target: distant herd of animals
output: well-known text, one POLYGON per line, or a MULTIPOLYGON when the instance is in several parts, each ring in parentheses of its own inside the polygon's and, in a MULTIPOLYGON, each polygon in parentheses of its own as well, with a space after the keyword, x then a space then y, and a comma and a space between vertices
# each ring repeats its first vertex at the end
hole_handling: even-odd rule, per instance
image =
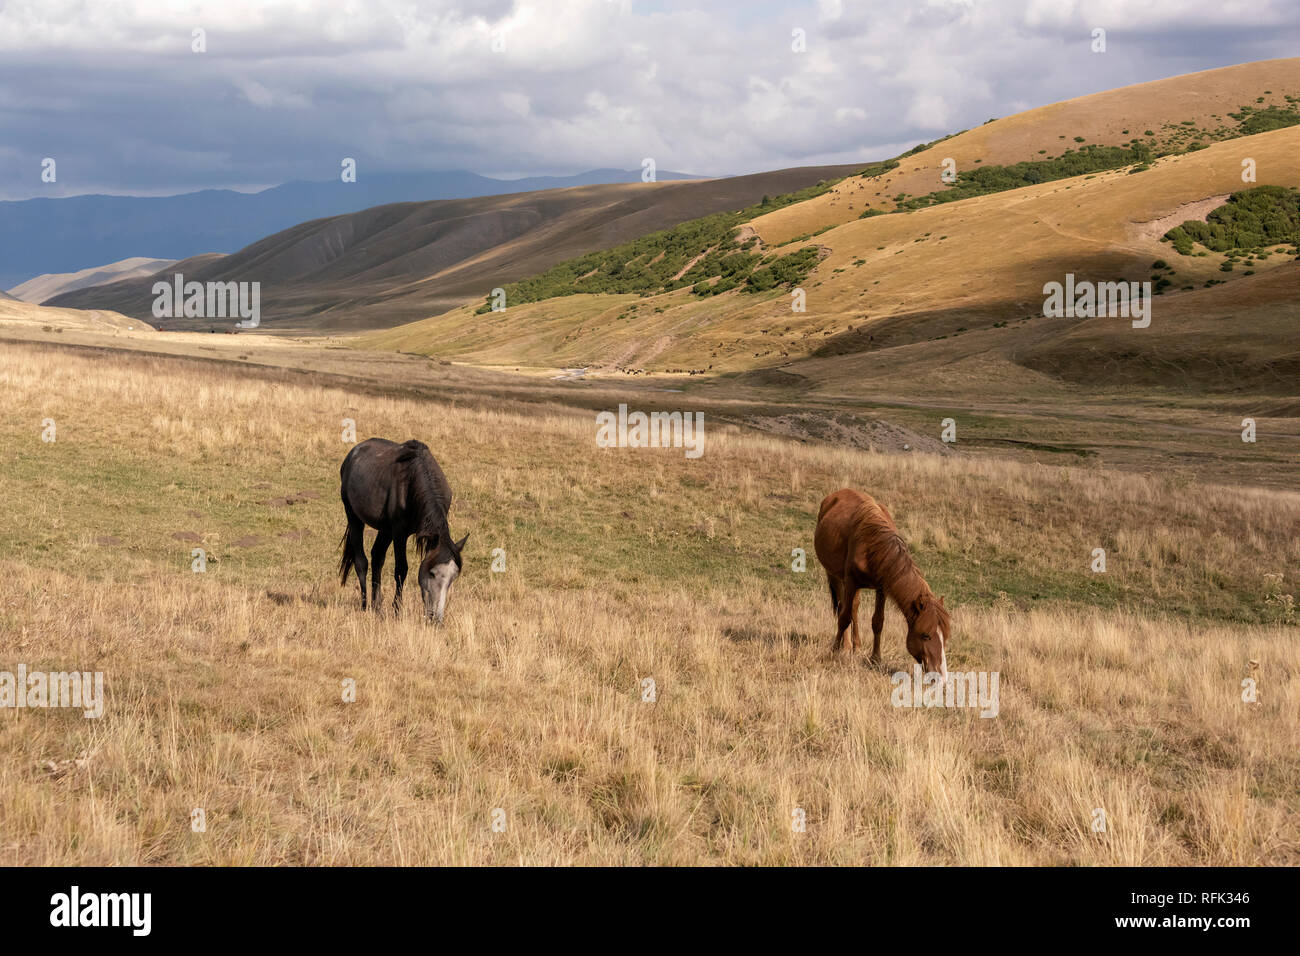
MULTIPOLYGON (((407 569, 407 539, 414 537, 419 558, 417 576, 427 620, 442 624, 451 588, 463 568, 462 554, 469 534, 454 542, 448 520, 453 491, 429 448, 417 439, 399 443, 372 437, 351 448, 340 466, 340 493, 347 520, 339 569, 341 585, 354 570, 360 587, 362 609, 379 607, 383 563, 390 543, 394 549, 395 609, 400 609, 407 569), (364 528, 368 525, 378 531, 367 562, 364 546, 364 528), (372 578, 367 602, 366 578, 368 565, 372 578)), ((886 599, 897 605, 907 623, 906 650, 928 672, 936 672, 947 680, 946 643, 952 633, 949 613, 942 598, 936 598, 917 568, 888 511, 869 495, 843 488, 828 495, 821 504, 814 534, 816 556, 825 570, 837 624, 831 651, 856 651, 860 646, 857 616, 858 593, 864 589, 875 591, 871 662, 879 664, 886 599)))

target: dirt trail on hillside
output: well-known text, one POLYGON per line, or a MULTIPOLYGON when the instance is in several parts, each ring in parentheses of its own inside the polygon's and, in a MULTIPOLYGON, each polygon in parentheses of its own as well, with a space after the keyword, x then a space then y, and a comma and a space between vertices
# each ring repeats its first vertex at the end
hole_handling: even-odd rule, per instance
POLYGON ((1175 211, 1166 216, 1150 221, 1133 223, 1130 231, 1133 236, 1147 240, 1158 241, 1165 233, 1186 221, 1193 220, 1205 221, 1209 213, 1226 202, 1231 194, 1223 194, 1180 205, 1175 211))
POLYGON ((643 340, 638 339, 632 342, 620 353, 612 359, 589 367, 590 372, 605 372, 614 371, 627 366, 643 344, 643 340))
MULTIPOLYGON (((632 343, 626 348, 614 359, 591 368, 592 372, 603 372, 614 371, 632 364, 635 358, 635 366, 643 367, 674 344, 675 338, 671 334, 658 336, 643 353, 642 348, 645 344, 645 340, 639 339, 632 343)), ((684 323, 677 323, 679 327, 684 323)))
POLYGON ((690 260, 674 275, 670 281, 677 281, 697 263, 716 247, 711 246, 690 260))

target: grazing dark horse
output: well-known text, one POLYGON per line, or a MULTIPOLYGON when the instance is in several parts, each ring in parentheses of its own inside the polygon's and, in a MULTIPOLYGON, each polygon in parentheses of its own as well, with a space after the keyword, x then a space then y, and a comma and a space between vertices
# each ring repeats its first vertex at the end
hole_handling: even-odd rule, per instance
POLYGON ((378 530, 371 552, 371 605, 377 609, 380 592, 380 576, 389 543, 394 546, 395 610, 399 609, 407 570, 406 546, 408 537, 415 536, 419 557, 418 578, 427 618, 442 623, 450 585, 460 575, 463 548, 469 535, 454 543, 446 520, 453 496, 449 484, 426 444, 413 440, 400 444, 379 438, 371 438, 352 447, 340 467, 341 496, 348 524, 342 543, 340 583, 345 585, 350 571, 355 569, 361 590, 362 608, 367 607, 366 586, 367 561, 364 551, 364 527, 368 525, 378 530))
POLYGON ((872 617, 873 643, 871 661, 878 664, 886 596, 900 609, 908 624, 906 647, 911 656, 929 672, 938 672, 947 681, 946 641, 951 635, 951 620, 942 598, 936 599, 912 559, 888 511, 869 496, 850 489, 842 489, 827 496, 821 504, 814 540, 816 555, 826 571, 838 627, 832 646, 832 654, 848 644, 846 630, 852 624, 852 650, 860 646, 857 617, 857 593, 862 588, 875 589, 875 609, 872 617))

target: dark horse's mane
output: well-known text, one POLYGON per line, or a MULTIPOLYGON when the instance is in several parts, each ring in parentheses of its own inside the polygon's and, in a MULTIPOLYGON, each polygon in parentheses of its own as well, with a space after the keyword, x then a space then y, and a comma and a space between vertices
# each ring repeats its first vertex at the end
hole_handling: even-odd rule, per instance
POLYGON ((408 479, 408 494, 420 513, 419 527, 415 535, 416 546, 421 557, 438 543, 451 543, 447 517, 451 502, 451 490, 427 445, 417 440, 405 441, 395 460, 406 468, 408 479))

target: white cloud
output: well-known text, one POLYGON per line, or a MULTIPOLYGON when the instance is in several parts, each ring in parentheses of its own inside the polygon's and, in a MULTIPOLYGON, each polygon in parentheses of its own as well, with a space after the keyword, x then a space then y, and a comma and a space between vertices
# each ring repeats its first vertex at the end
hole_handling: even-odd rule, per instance
POLYGON ((291 109, 307 109, 310 105, 308 98, 301 93, 284 90, 271 89, 253 79, 239 78, 235 82, 244 98, 254 106, 264 109, 286 108, 291 109))
POLYGON ((951 124, 950 112, 944 98, 940 95, 922 93, 914 97, 905 115, 909 122, 924 130, 936 132, 950 128, 951 124))
POLYGON ((74 0, 0 1, 0 139, 25 165, 56 148, 87 176, 76 191, 150 192, 319 177, 343 155, 361 156, 371 170, 468 169, 484 173, 570 172, 597 167, 636 168, 643 156, 654 156, 660 168, 712 174, 881 157, 921 141, 1025 108, 1123 84, 1292 52, 1300 35, 1300 13, 1283 0, 928 0, 893 4, 809 0, 787 8, 759 2, 481 0, 472 5, 404 0, 194 0, 134 0, 89 4, 74 0), (1087 48, 1092 25, 1106 26, 1111 46, 1103 62, 1087 48), (208 32, 208 53, 190 52, 190 31, 200 25, 208 32), (807 28, 807 53, 791 51, 790 31, 807 28), (140 163, 138 144, 152 140, 165 148, 140 163), (492 31, 504 31, 505 51, 491 51, 492 31))

